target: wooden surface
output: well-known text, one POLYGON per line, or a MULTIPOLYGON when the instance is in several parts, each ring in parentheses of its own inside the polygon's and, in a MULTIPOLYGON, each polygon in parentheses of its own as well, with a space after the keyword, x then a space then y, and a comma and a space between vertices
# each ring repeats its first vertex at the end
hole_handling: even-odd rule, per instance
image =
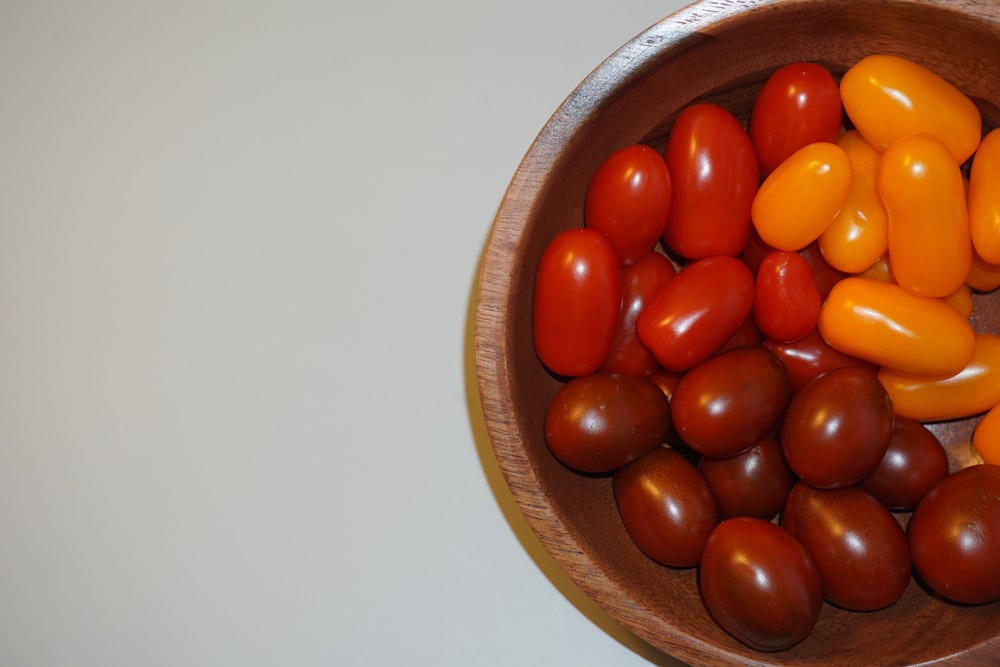
MULTIPOLYGON (((819 61, 838 74, 867 53, 894 53, 928 66, 960 87, 980 104, 987 127, 1000 125, 1000 5, 992 2, 899 2, 802 0, 787 2, 701 2, 665 19, 622 47, 572 92, 538 136, 512 180, 499 211, 483 262, 476 326, 477 370, 484 414, 496 458, 520 510, 547 549, 572 579, 614 617, 649 643, 691 664, 902 665, 946 661, 950 664, 979 665, 1000 662, 1000 604, 961 608, 933 598, 913 581, 900 602, 886 610, 861 615, 825 605, 818 626, 806 640, 788 651, 773 654, 755 653, 727 635, 708 616, 698 596, 695 569, 673 570, 656 564, 634 548, 617 515, 609 479, 584 477, 566 470, 550 456, 541 431, 545 406, 558 385, 538 363, 531 345, 531 300, 534 268, 546 243, 560 230, 581 225, 586 181, 603 157, 622 145, 638 141, 660 148, 678 109, 691 102, 710 98, 745 119, 759 84, 779 65, 798 60, 819 61)), ((935 426, 957 468, 975 459, 968 442, 975 420, 935 426)), ((979 330, 1000 333, 997 299, 979 296, 975 324, 979 330)))

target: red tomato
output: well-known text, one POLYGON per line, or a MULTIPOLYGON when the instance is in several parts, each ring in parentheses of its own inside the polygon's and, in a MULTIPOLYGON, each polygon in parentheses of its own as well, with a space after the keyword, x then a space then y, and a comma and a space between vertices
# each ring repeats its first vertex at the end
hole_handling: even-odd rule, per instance
POLYGON ((777 355, 788 369, 793 389, 798 389, 812 379, 828 371, 843 367, 858 367, 866 369, 873 373, 878 369, 872 364, 841 353, 828 345, 816 329, 804 337, 791 343, 777 343, 773 341, 765 341, 762 345, 777 355))
POLYGON ((748 129, 757 155, 762 176, 766 176, 795 151, 808 144, 818 142, 836 142, 842 128, 842 110, 839 87, 829 70, 816 63, 800 62, 786 65, 775 71, 763 85, 754 103, 748 129))
POLYGON ((664 245, 682 257, 693 260, 718 255, 736 256, 742 251, 750 229, 750 208, 760 180, 758 164, 751 141, 743 127, 729 111, 712 104, 695 104, 681 111, 670 133, 664 153, 673 184, 671 208, 663 236, 664 245))
POLYGON ((623 264, 627 265, 638 261, 651 251, 662 233, 670 210, 671 182, 665 161, 658 152, 645 145, 633 144, 620 149, 607 158, 590 179, 585 199, 585 225, 604 234, 615 248, 623 264))
POLYGON ((793 474, 784 458, 780 445, 775 437, 769 434, 760 439, 748 450, 735 456, 724 458, 701 457, 697 467, 710 486, 715 497, 721 517, 750 516, 770 520, 781 508, 794 482, 793 474))
POLYGON ((798 252, 807 262, 810 266, 821 296, 824 300, 834 286, 847 275, 830 264, 823 255, 822 250, 818 242, 812 242, 798 252))
POLYGON ((931 488, 949 473, 949 463, 946 451, 936 436, 919 421, 897 415, 894 420, 893 431, 886 453, 875 471, 861 482, 860 486, 888 508, 895 511, 912 511, 931 488))
POLYGON ((533 336, 536 353, 544 365, 554 374, 569 377, 586 375, 597 371, 608 355, 619 317, 623 292, 622 273, 618 256, 609 241, 599 232, 589 229, 571 229, 559 233, 544 250, 537 270, 533 306, 533 336))
POLYGON ((802 338, 815 329, 821 303, 819 290, 808 262, 799 253, 784 251, 774 251, 764 258, 756 277, 753 310, 754 321, 768 339, 781 343, 790 343, 802 338))
POLYGON ((690 263, 652 297, 639 317, 637 327, 639 337, 667 370, 678 371, 690 369, 717 351, 740 327, 751 312, 754 286, 753 277, 746 265, 738 259, 726 256, 714 256, 690 263))

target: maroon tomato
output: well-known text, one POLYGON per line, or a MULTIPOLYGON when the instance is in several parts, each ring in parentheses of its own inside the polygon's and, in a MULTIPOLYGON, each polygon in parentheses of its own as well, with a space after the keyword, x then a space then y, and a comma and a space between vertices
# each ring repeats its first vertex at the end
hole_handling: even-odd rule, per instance
POLYGON ((676 275, 676 268, 666 257, 658 253, 650 252, 642 259, 622 269, 624 288, 622 305, 616 330, 608 355, 601 369, 604 372, 648 377, 659 369, 659 364, 651 352, 638 338, 636 330, 636 323, 649 298, 676 275))
POLYGON ((949 474, 949 461, 946 451, 936 436, 923 424, 916 420, 896 415, 892 434, 887 451, 875 471, 861 482, 860 486, 892 511, 912 511, 931 488, 949 474))
POLYGON ((757 326, 751 313, 744 321, 737 330, 718 350, 716 354, 742 347, 760 345, 763 343, 764 339, 763 335, 757 326))
POLYGON ((544 426, 546 441, 554 456, 566 466, 584 473, 606 473, 618 469, 661 445, 670 427, 669 401, 658 386, 642 378, 602 374, 595 374, 571 380, 559 388, 547 407, 544 426))
POLYGON ((921 578, 932 590, 946 599, 965 604, 981 604, 1000 599, 1000 465, 980 464, 963 469, 948 476, 936 484, 921 501, 911 518, 909 526, 909 543, 914 567, 921 578))
POLYGON ((760 236, 754 227, 751 226, 750 234, 740 256, 750 269, 753 275, 756 275, 765 256, 776 250, 773 246, 768 245, 760 236))
POLYGON ((785 409, 792 394, 787 371, 779 359, 762 346, 735 349, 712 357, 691 369, 682 377, 670 401, 673 424, 683 442, 702 455, 720 458, 736 455, 748 449, 775 426, 785 409))
POLYGON ((814 378, 833 369, 845 367, 857 367, 865 369, 873 373, 877 372, 877 367, 872 364, 841 353, 828 345, 816 329, 801 339, 790 343, 777 343, 773 341, 764 341, 763 346, 775 353, 784 363, 789 372, 793 388, 796 390, 814 378))
MULTIPOLYGON (((649 380, 660 388, 669 401, 671 400, 678 384, 684 373, 667 371, 661 369, 650 376, 649 380)), ((667 442, 675 444, 680 444, 681 440, 674 427, 671 418, 671 426, 665 438, 667 442)))
POLYGON ((673 186, 670 212, 662 240, 668 248, 687 259, 700 259, 716 255, 736 256, 743 250, 751 227, 750 209, 760 181, 759 170, 751 141, 743 127, 730 112, 716 105, 703 103, 691 105, 680 112, 672 129, 664 152, 673 186))
POLYGON ((910 580, 911 565, 906 535, 898 522, 880 502, 857 486, 821 491, 799 480, 789 494, 782 513, 781 525, 800 541, 812 557, 820 574, 825 599, 833 604, 853 611, 870 611, 885 608, 900 599, 910 580))
POLYGON ((543 364, 555 375, 567 377, 587 375, 598 370, 608 355, 620 313, 623 292, 622 273, 618 256, 608 240, 600 233, 591 229, 575 228, 558 233, 544 250, 537 269, 533 307, 533 336, 536 353, 543 364))
POLYGON ((639 549, 658 562, 674 567, 690 567, 698 564, 705 542, 718 520, 715 502, 708 485, 691 463, 677 452, 667 447, 659 447, 615 473, 613 480, 614 496, 625 527, 639 549))
POLYGON ((815 241, 798 251, 810 266, 821 296, 824 300, 835 285, 847 275, 830 265, 823 256, 818 242, 815 241))
POLYGON ((891 400, 874 373, 854 366, 830 371, 814 379, 795 392, 782 419, 780 439, 786 459, 794 472, 809 484, 822 489, 832 489, 856 484, 873 472, 884 457, 892 433, 894 414, 891 400))
POLYGON ((769 434, 760 439, 748 450, 735 456, 724 458, 701 457, 698 468, 708 483, 715 497, 721 517, 747 516, 769 519, 775 516, 782 506, 795 480, 776 438, 769 434))
POLYGON ((771 75, 762 87, 754 103, 748 129, 759 162, 761 174, 764 178, 796 150, 814 142, 836 142, 841 132, 843 114, 838 85, 830 71, 817 63, 797 62, 782 66, 771 75))
POLYGON ((752 517, 737 517, 724 520, 716 526, 706 542, 702 556, 699 577, 704 602, 709 612, 722 628, 744 644, 761 651, 778 651, 788 649, 803 640, 815 626, 822 608, 822 588, 818 571, 809 553, 789 532, 766 520, 752 517))
POLYGON ((726 256, 715 256, 695 261, 683 267, 676 277, 653 295, 640 315, 637 324, 638 337, 651 351, 663 367, 672 371, 687 370, 709 357, 737 332, 752 310, 753 292, 753 277, 746 265, 738 259, 726 256))
POLYGON ((780 343, 790 343, 803 338, 815 329, 821 305, 820 293, 809 264, 799 253, 776 250, 763 258, 756 277, 753 310, 754 319, 761 331, 768 339, 780 343))
POLYGON ((585 199, 585 225, 604 234, 615 248, 623 264, 628 265, 639 260, 652 250, 663 231, 670 210, 671 182, 665 161, 660 153, 645 145, 633 144, 617 150, 601 164, 590 180, 585 199))

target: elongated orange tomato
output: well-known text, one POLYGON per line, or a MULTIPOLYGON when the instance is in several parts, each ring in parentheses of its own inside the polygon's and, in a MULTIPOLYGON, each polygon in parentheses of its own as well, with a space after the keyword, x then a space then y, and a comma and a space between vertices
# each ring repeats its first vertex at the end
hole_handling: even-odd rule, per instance
POLYGON ((877 168, 876 183, 888 215, 888 252, 894 278, 900 286, 917 295, 932 297, 946 297, 964 283, 970 268, 972 250, 963 179, 959 168, 941 142, 928 135, 913 135, 896 140, 883 153, 877 168))
POLYGON ((1000 264, 1000 129, 994 129, 983 139, 972 162, 969 179, 968 203, 971 237, 976 252, 987 262, 993 264, 1000 264))
POLYGON ((852 178, 850 161, 846 152, 835 143, 816 142, 799 149, 774 169, 761 185, 753 201, 750 215, 756 230, 763 241, 777 250, 798 251, 819 238, 840 211, 848 195, 852 178))
POLYGON ((839 87, 844 109, 856 128, 875 149, 882 152, 894 141, 903 136, 925 133, 936 137, 946 145, 957 165, 965 162, 976 150, 982 134, 982 117, 976 105, 963 93, 936 73, 909 60, 895 56, 879 54, 865 57, 845 72, 839 87))
POLYGON ((982 259, 977 253, 973 252, 973 256, 969 273, 966 279, 967 284, 974 290, 981 292, 988 292, 1000 286, 1000 264, 991 264, 982 259))
POLYGON ((875 185, 875 176, 879 155, 861 136, 855 129, 842 134, 837 143, 846 152, 853 170, 849 193, 840 211, 819 238, 819 245, 824 258, 833 267, 846 273, 861 273, 876 263, 886 253, 888 217, 875 185))
POLYGON ((967 318, 971 316, 974 306, 972 295, 972 290, 969 285, 963 284, 952 294, 942 298, 943 301, 959 313, 962 317, 967 318))
POLYGON ((936 378, 946 377, 961 371, 972 357, 975 344, 975 334, 969 322, 942 300, 914 295, 895 284, 861 277, 848 277, 837 283, 830 292, 818 318, 819 332, 829 345, 840 352, 872 363, 915 375, 936 378))
POLYGON ((977 334, 972 358, 962 370, 951 376, 940 379, 929 379, 885 368, 879 370, 878 377, 892 399, 896 414, 923 421, 937 421, 970 417, 987 411, 1000 402, 1000 336, 989 334, 977 334))
POLYGON ((975 449, 986 464, 1000 465, 1000 404, 992 408, 985 414, 976 427, 973 436, 973 444, 975 449))

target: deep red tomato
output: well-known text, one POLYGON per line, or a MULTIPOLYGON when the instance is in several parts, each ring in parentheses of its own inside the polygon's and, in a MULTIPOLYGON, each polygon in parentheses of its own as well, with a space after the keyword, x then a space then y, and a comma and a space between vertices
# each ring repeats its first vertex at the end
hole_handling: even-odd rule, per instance
POLYGON ((912 511, 931 488, 949 473, 949 461, 946 451, 937 437, 922 422, 897 415, 895 417, 892 435, 885 455, 875 471, 861 482, 860 486, 888 508, 895 511, 912 511))
POLYGON ((586 375, 597 371, 609 353, 622 303, 623 281, 619 258, 609 241, 600 233, 591 229, 575 228, 558 233, 544 250, 537 269, 533 307, 533 337, 535 351, 542 362, 554 375, 570 377, 586 375))
POLYGON ((841 353, 828 345, 816 329, 802 338, 791 343, 777 343, 773 341, 764 341, 763 346, 775 353, 782 361, 788 369, 793 388, 796 390, 812 379, 828 371, 838 368, 852 366, 864 368, 873 373, 877 371, 877 367, 872 364, 841 353))
POLYGON ((752 310, 754 282, 752 274, 742 260, 726 256, 715 256, 693 262, 683 267, 681 271, 652 297, 639 317, 637 327, 639 338, 653 353, 664 368, 673 371, 687 370, 709 357, 737 332, 752 310))
POLYGON ((847 275, 829 264, 823 256, 821 247, 818 242, 813 242, 799 251, 800 255, 805 259, 812 269, 814 278, 819 289, 821 297, 825 299, 834 286, 847 275))
POLYGON ((732 113, 719 106, 711 104, 694 104, 681 111, 671 131, 664 153, 673 184, 671 208, 663 236, 664 244, 682 257, 693 260, 718 255, 736 256, 742 251, 750 229, 750 209, 761 178, 756 156, 748 134, 732 113))
POLYGON ((801 339, 815 329, 821 303, 820 293, 809 264, 798 252, 775 251, 765 256, 756 275, 753 309, 754 319, 761 331, 768 339, 780 343, 789 343, 801 339))
POLYGON ((617 150, 601 164, 590 180, 585 198, 585 225, 605 235, 616 249, 623 264, 635 263, 651 251, 662 233, 669 214, 672 188, 667 166, 661 154, 650 147, 640 144, 633 144, 617 150))
POLYGON ((769 434, 759 440, 748 450, 735 456, 724 458, 701 457, 697 467, 710 486, 715 497, 721 517, 747 516, 769 519, 775 516, 782 506, 795 480, 776 438, 769 434))
POLYGON ((769 174, 785 159, 801 147, 816 142, 836 142, 841 131, 843 114, 838 84, 828 69, 816 63, 798 62, 782 66, 771 75, 762 87, 754 103, 748 130, 756 152, 762 176, 769 174))
POLYGON ((721 627, 744 644, 761 651, 780 651, 794 646, 810 633, 817 622, 822 606, 822 587, 819 573, 812 558, 800 542, 784 529, 766 520, 752 517, 737 517, 724 520, 715 527, 704 547, 699 574, 702 593, 706 607, 721 627))

